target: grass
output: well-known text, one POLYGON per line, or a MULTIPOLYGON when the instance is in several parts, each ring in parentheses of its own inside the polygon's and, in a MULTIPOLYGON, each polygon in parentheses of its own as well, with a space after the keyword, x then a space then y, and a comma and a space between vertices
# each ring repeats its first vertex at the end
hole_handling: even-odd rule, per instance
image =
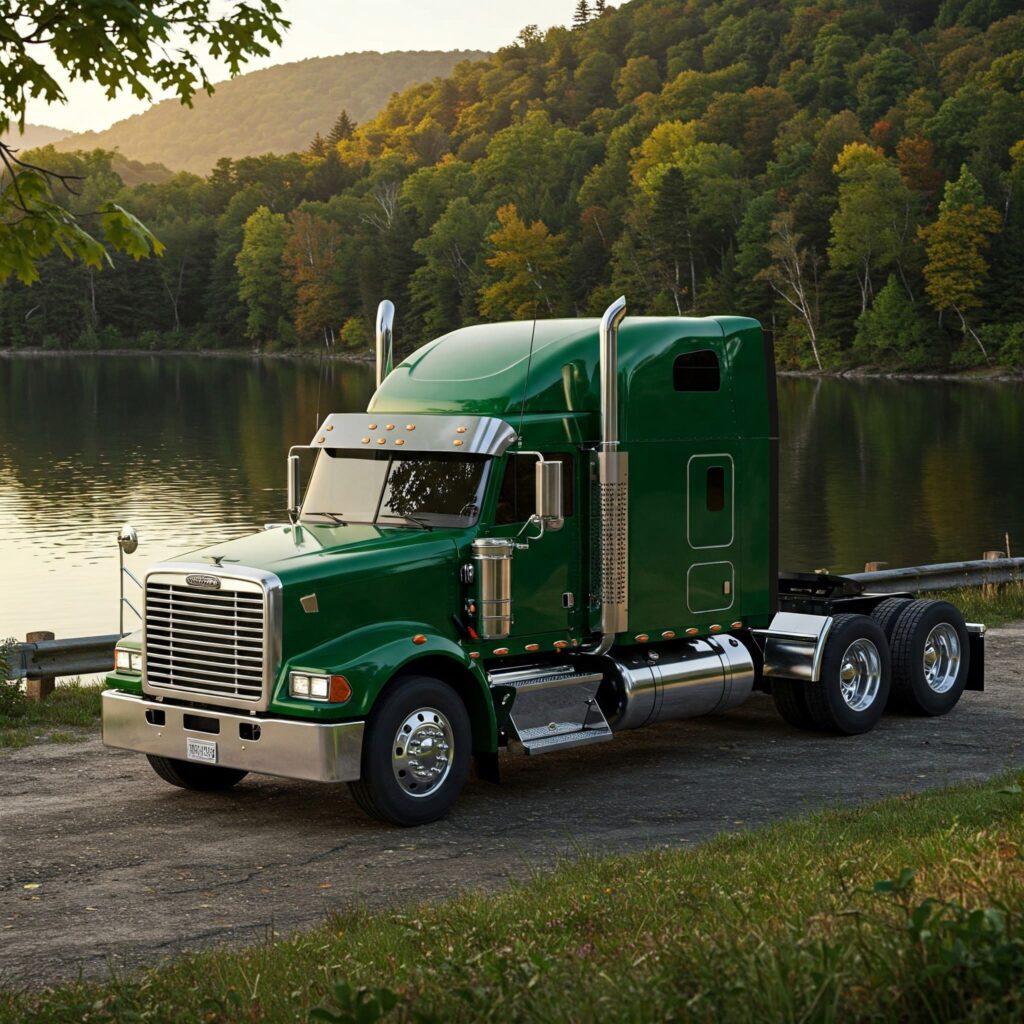
POLYGON ((20 748, 36 742, 73 742, 83 740, 98 729, 100 723, 101 707, 100 695, 105 687, 103 683, 83 684, 76 680, 59 687, 41 703, 29 701, 16 684, 0 682, 0 749, 20 748))
POLYGON ((997 587, 990 594, 982 587, 969 587, 941 592, 921 594, 922 599, 948 600, 961 610, 968 622, 983 622, 989 627, 999 627, 1014 621, 1024 620, 1024 582, 1014 582, 997 587))
MULTIPOLYGON (((1024 1016, 1024 776, 1017 776, 820 814, 749 833, 723 835, 693 850, 672 849, 608 858, 585 857, 496 894, 475 894, 395 912, 346 914, 310 931, 237 951, 210 951, 184 955, 164 966, 95 983, 78 982, 34 994, 0 990, 0 1024, 70 1021, 378 1021, 716 1021, 1011 1021, 1024 1016)), ((765 774, 750 784, 771 785, 765 774)))

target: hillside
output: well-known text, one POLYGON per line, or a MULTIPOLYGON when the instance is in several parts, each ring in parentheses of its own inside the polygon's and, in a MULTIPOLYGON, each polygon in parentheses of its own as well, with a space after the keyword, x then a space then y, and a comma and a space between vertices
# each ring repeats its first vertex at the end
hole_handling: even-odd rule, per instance
POLYGON ((8 135, 0 137, 0 142, 17 149, 27 150, 57 143, 71 134, 65 130, 42 125, 26 124, 24 132, 19 134, 16 128, 8 135))
MULTIPOLYGON (((398 307, 396 340, 403 351, 455 327, 484 320, 594 314, 623 292, 633 314, 747 314, 763 321, 782 365, 831 370, 863 365, 901 370, 1024 367, 1024 15, 1019 0, 822 0, 634 0, 617 8, 579 3, 575 27, 528 28, 494 55, 393 95, 380 113, 333 147, 224 163, 205 181, 182 179, 114 191, 115 199, 150 225, 166 245, 165 257, 136 263, 120 257, 94 280, 59 257, 49 261, 39 286, 0 288, 0 344, 309 347, 330 343, 358 349, 369 346, 376 303, 385 296, 398 307)), ((97 197, 122 181, 94 158, 78 157, 97 197)), ((295 104, 277 117, 298 121, 304 104, 295 104)))
MULTIPOLYGON (((346 109, 353 120, 359 123, 379 113, 392 93, 449 73, 459 61, 479 59, 487 55, 473 51, 419 51, 385 53, 367 52, 304 60, 248 73, 218 84, 213 97, 198 93, 192 109, 183 107, 175 100, 164 100, 141 114, 122 120, 105 131, 76 134, 60 141, 56 147, 63 151, 97 149, 118 150, 130 159, 206 174, 222 156, 237 158, 270 152, 283 153, 304 150, 317 132, 327 134, 341 110, 346 109)), ((46 139, 33 144, 41 145, 54 140, 46 139)))

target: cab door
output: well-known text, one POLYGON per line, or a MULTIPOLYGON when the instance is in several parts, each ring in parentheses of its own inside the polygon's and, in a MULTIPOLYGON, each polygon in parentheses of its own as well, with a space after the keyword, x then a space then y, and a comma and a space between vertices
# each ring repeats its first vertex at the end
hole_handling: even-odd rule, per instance
MULTIPOLYGON (((543 453, 545 460, 562 462, 564 522, 560 530, 547 532, 541 537, 514 551, 512 563, 512 594, 513 624, 509 639, 508 645, 514 654, 528 643, 537 642, 551 649, 549 641, 569 639, 580 634, 576 625, 580 613, 580 539, 575 497, 575 457, 567 453, 543 453)), ((495 536, 517 538, 522 544, 537 534, 539 527, 526 525, 536 507, 535 478, 536 456, 510 453, 506 458, 495 513, 495 536)))
POLYGON ((691 561, 687 572, 686 589, 688 611, 693 615, 723 612, 732 608, 737 586, 736 574, 735 463, 731 454, 719 451, 692 455, 687 462, 687 489, 686 532, 691 561))

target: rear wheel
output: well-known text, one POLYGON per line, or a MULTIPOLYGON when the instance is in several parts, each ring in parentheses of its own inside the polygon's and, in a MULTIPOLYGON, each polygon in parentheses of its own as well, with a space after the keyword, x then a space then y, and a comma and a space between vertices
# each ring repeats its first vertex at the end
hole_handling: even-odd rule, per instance
POLYGON ((865 615, 842 614, 835 616, 823 653, 819 683, 806 683, 805 692, 808 709, 816 727, 820 730, 850 735, 867 732, 877 724, 885 708, 891 683, 891 661, 889 647, 881 626, 865 615))
POLYGON ((956 607, 945 601, 915 600, 907 604, 896 621, 891 640, 893 663, 892 703, 895 708, 917 714, 935 716, 945 714, 957 704, 965 686, 969 668, 969 644, 967 630, 962 615, 956 607))
POLYGON ((165 781, 172 785, 189 790, 210 792, 227 790, 242 780, 248 773, 242 770, 218 766, 207 765, 152 755, 147 755, 147 759, 155 772, 165 781))
POLYGON ((817 727, 808 707, 806 697, 806 684, 798 681, 778 678, 771 681, 773 701, 780 715, 790 725, 801 730, 815 730, 817 727))
POLYGON ((360 780, 349 785, 357 804, 370 816, 402 826, 421 825, 444 817, 462 789, 468 774, 472 741, 469 717, 463 702, 451 687, 437 679, 421 676, 396 679, 378 702, 367 724, 364 739, 360 780))
POLYGON ((896 597, 883 600, 871 611, 871 617, 881 628, 887 639, 891 638, 896 621, 902 612, 912 599, 904 597, 896 597))

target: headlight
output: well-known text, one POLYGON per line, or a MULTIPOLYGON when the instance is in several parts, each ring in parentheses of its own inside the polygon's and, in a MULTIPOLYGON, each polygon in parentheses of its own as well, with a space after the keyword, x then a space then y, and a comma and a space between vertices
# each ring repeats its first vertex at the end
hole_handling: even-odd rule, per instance
POLYGON ((334 703, 345 703, 351 696, 351 688, 346 678, 340 675, 327 676, 300 672, 291 672, 289 678, 289 696, 334 703))
POLYGON ((115 655, 114 666, 116 671, 127 673, 141 673, 142 667, 142 656, 141 652, 120 648, 115 648, 115 655))

